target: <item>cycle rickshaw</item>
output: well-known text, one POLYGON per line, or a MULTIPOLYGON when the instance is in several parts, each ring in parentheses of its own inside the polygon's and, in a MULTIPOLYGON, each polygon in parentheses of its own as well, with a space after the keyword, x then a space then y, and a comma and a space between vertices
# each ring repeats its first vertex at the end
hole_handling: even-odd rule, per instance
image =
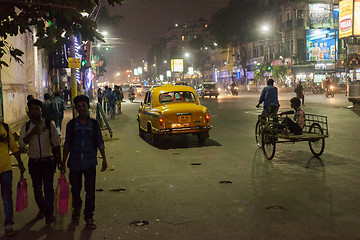
POLYGON ((258 147, 262 148, 265 157, 270 161, 274 157, 277 143, 284 143, 288 142, 293 143, 303 141, 307 141, 309 145, 311 151, 315 157, 321 156, 324 150, 325 146, 325 138, 329 137, 328 130, 328 124, 326 116, 311 114, 305 114, 305 124, 303 131, 301 135, 297 135, 283 131, 283 128, 287 128, 286 124, 283 124, 284 120, 291 111, 287 112, 289 113, 283 115, 272 113, 269 115, 259 115, 258 118, 255 129, 255 134, 256 142, 258 147))

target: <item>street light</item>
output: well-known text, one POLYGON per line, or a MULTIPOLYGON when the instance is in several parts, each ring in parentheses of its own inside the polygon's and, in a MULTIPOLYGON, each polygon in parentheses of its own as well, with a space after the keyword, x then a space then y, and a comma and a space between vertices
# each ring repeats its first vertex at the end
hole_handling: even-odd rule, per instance
POLYGON ((268 32, 270 30, 268 26, 267 25, 263 25, 262 28, 263 31, 268 32))

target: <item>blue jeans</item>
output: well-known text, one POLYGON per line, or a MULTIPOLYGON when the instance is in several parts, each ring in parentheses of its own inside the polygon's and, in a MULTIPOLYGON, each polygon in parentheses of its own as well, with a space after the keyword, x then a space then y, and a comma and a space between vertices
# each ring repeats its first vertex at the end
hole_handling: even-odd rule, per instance
POLYGON ((84 219, 92 219, 94 214, 95 208, 95 194, 96 172, 96 165, 86 170, 70 170, 69 175, 69 180, 71 185, 72 201, 72 205, 74 209, 81 209, 82 202, 80 194, 82 187, 82 176, 83 174, 85 179, 84 184, 86 195, 85 200, 84 219))
POLYGON ((109 103, 110 108, 111 118, 115 117, 115 103, 109 103))
POLYGON ((53 184, 54 176, 56 165, 54 160, 50 160, 42 162, 37 162, 33 159, 29 159, 29 165, 28 163, 29 172, 31 176, 35 200, 38 206, 39 210, 44 213, 46 217, 52 216, 54 211, 54 191, 53 184))
POLYGON ((10 170, 11 171, 7 171, 0 174, 1 196, 3 201, 4 207, 5 221, 4 226, 11 226, 14 224, 13 219, 13 209, 12 190, 12 171, 10 170))

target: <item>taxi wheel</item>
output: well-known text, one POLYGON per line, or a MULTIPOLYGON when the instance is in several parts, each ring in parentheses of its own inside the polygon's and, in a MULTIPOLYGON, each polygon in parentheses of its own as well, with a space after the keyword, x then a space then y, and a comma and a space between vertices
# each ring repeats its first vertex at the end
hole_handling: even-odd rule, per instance
POLYGON ((141 130, 140 124, 140 122, 138 127, 139 129, 139 135, 142 139, 144 137, 145 133, 145 132, 142 128, 141 130))
POLYGON ((160 137, 162 137, 158 134, 154 134, 152 133, 150 134, 151 138, 151 141, 154 146, 159 146, 160 142, 160 137))
POLYGON ((208 132, 202 132, 197 135, 197 136, 200 144, 204 143, 207 138, 209 137, 208 132))
POLYGON ((151 129, 151 125, 149 123, 148 128, 148 133, 150 137, 150 141, 153 146, 158 146, 160 141, 160 135, 158 134, 153 134, 151 129))

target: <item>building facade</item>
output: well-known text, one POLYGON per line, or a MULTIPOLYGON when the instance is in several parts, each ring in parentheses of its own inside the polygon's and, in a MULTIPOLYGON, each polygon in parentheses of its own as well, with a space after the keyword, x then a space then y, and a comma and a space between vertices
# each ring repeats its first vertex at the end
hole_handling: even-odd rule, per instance
POLYGON ((3 67, 0 72, 0 93, 1 97, 0 116, 4 121, 14 126, 20 125, 28 118, 25 110, 27 102, 27 95, 33 95, 35 98, 42 99, 50 84, 48 70, 47 54, 46 56, 43 50, 39 50, 33 46, 36 33, 34 30, 33 33, 28 32, 14 37, 8 37, 7 41, 15 47, 23 51, 25 53, 22 57, 23 63, 16 62, 8 56, 4 57, 4 59, 9 65, 9 67, 3 67))

